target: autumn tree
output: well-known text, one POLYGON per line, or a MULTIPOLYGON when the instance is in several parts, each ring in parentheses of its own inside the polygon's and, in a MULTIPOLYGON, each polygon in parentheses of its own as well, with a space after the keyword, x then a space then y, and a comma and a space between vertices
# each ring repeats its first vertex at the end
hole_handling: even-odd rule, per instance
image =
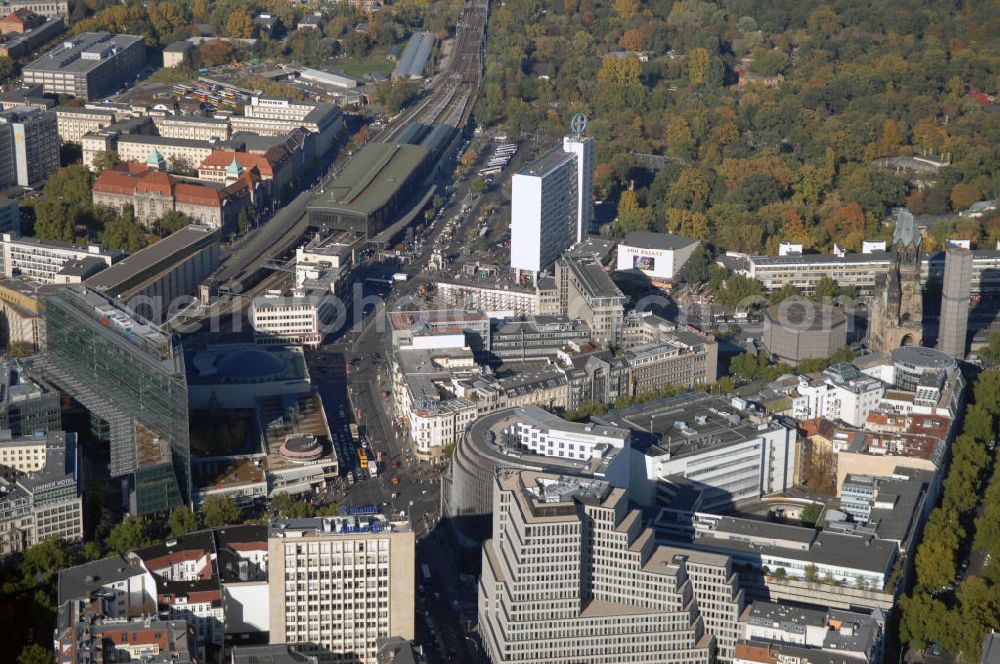
POLYGON ((215 39, 203 43, 198 49, 200 60, 205 67, 214 67, 229 63, 233 57, 233 46, 228 42, 223 40, 215 39))
POLYGON ((241 515, 240 511, 231 498, 224 496, 208 496, 203 500, 199 510, 199 515, 204 526, 209 527, 215 527, 233 524, 239 522, 241 515))
POLYGON ((950 198, 952 209, 958 211, 966 210, 973 204, 982 199, 982 192, 975 184, 961 182, 954 185, 951 191, 950 198))
POLYGON ((126 251, 133 253, 144 247, 146 243, 145 232, 135 219, 131 206, 127 206, 121 213, 112 216, 110 222, 106 223, 99 237, 101 245, 109 249, 126 251))
POLYGON ((704 213, 684 209, 668 208, 666 216, 666 229, 672 233, 705 241, 709 236, 709 227, 707 218, 704 213))
POLYGON ((613 9, 618 15, 622 22, 629 22, 638 12, 640 6, 638 0, 615 0, 613 4, 613 9))
POLYGON ((110 551, 122 555, 129 551, 148 546, 155 543, 148 531, 149 523, 145 517, 128 516, 112 528, 105 543, 110 551))
POLYGON ((864 235, 865 215, 859 203, 851 203, 836 209, 822 222, 830 237, 842 247, 848 250, 856 251, 860 248, 864 235))
POLYGON ((99 174, 120 164, 122 160, 116 151, 102 151, 93 156, 93 169, 99 174))
POLYGON ((711 58, 711 54, 704 48, 692 48, 687 55, 688 77, 691 82, 695 84, 701 84, 705 83, 709 68, 711 58))
POLYGON ((227 37, 242 38, 249 38, 253 36, 254 26, 252 17, 247 12, 231 12, 226 22, 225 27, 225 33, 227 37))

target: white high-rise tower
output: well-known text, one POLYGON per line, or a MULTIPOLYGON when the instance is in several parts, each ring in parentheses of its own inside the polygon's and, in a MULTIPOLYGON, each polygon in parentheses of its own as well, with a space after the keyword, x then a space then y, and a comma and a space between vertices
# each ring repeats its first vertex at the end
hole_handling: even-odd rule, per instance
POLYGON ((578 113, 573 120, 573 135, 565 137, 561 148, 553 148, 515 174, 512 181, 511 254, 511 266, 521 274, 536 278, 539 272, 549 267, 567 249, 584 238, 591 230, 593 216, 592 195, 592 184, 594 165, 594 143, 592 138, 585 138, 580 135, 586 126, 586 118, 578 113))
POLYGON ((577 183, 576 220, 576 242, 581 241, 586 235, 592 231, 593 221, 593 183, 594 161, 594 138, 575 136, 565 136, 563 143, 563 150, 576 156, 577 183))

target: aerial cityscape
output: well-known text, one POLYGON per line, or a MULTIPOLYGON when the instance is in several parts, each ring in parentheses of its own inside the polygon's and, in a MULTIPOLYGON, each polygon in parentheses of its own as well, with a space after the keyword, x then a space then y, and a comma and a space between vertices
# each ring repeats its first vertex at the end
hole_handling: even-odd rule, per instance
POLYGON ((984 1, 579 0, 0 0, 0 622, 10 640, 0 661, 15 664, 951 664, 1000 664, 1000 463, 1000 3, 984 1))

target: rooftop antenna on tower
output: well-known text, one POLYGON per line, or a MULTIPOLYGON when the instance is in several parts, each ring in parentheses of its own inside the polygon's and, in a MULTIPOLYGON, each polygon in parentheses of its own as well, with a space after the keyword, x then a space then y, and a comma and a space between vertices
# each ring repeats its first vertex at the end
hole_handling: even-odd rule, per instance
POLYGON ((575 138, 580 138, 583 133, 586 129, 588 122, 587 116, 582 113, 577 113, 572 117, 570 125, 575 138))

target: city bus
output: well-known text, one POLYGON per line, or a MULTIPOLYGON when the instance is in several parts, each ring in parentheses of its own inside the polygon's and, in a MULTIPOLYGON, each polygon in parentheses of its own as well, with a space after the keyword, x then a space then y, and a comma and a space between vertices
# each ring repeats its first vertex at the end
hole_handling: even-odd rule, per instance
POLYGON ((349 428, 352 441, 357 445, 360 441, 360 437, 358 428, 356 423, 350 423, 349 428))
POLYGON ((362 470, 368 470, 368 459, 367 454, 364 448, 359 447, 357 452, 359 460, 359 465, 362 470))

